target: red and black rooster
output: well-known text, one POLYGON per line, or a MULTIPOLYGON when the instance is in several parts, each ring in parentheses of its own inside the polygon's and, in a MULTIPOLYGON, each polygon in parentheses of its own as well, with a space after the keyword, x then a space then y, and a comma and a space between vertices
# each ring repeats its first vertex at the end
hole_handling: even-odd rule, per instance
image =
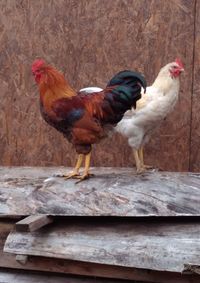
POLYGON ((74 177, 83 180, 89 177, 89 172, 92 144, 97 143, 107 135, 108 129, 112 129, 122 118, 125 112, 133 107, 136 107, 136 101, 141 98, 141 87, 146 88, 146 82, 143 76, 139 73, 131 71, 124 71, 120 72, 114 76, 103 91, 95 93, 78 93, 69 85, 67 81, 61 73, 53 67, 41 59, 37 59, 32 65, 32 70, 35 80, 39 87, 41 114, 46 122, 64 134, 68 141, 74 145, 77 153, 79 154, 77 163, 73 171, 64 177, 69 178, 74 177), (81 165, 85 155, 85 168, 82 175, 78 174, 81 165))

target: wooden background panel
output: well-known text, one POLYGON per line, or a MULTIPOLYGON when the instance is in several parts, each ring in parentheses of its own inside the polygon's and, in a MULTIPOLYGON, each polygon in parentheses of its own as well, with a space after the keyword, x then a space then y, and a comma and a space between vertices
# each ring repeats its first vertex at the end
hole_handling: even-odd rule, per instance
POLYGON ((190 170, 195 171, 200 171, 200 86, 199 82, 200 76, 200 1, 198 0, 196 4, 196 10, 195 31, 195 43, 194 64, 194 78, 193 76, 194 81, 193 88, 192 107, 192 111, 191 132, 191 153, 190 166, 190 170))
MULTIPOLYGON (((193 39, 194 27, 194 7, 195 1, 175 0, 168 1, 154 0, 117 0, 113 1, 99 0, 88 0, 30 1, 26 0, 17 1, 9 0, 0 2, 0 67, 1 99, 0 124, 1 128, 0 137, 0 165, 66 165, 70 166, 74 164, 74 150, 62 136, 43 122, 40 116, 38 104, 38 92, 33 80, 30 70, 31 63, 37 56, 42 57, 62 70, 72 85, 77 89, 90 85, 97 85, 103 88, 114 73, 126 68, 137 70, 145 73, 148 83, 152 83, 160 68, 178 56, 183 59, 186 69, 186 73, 181 83, 180 99, 175 110, 153 137, 147 149, 147 161, 166 170, 188 170, 189 166, 190 113, 191 103, 193 39)), ((115 134, 112 138, 104 140, 100 145, 95 146, 93 157, 93 166, 133 166, 132 151, 127 145, 127 140, 115 134)))

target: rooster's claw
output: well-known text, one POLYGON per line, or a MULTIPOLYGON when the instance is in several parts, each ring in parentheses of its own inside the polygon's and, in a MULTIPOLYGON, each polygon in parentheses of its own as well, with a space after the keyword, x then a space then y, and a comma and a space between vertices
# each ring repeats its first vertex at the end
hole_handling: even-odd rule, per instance
POLYGON ((83 181, 88 179, 93 176, 94 176, 94 174, 86 173, 88 174, 84 174, 81 176, 75 177, 80 180, 77 181, 77 182, 74 183, 77 184, 83 181))
POLYGON ((72 178, 79 178, 80 176, 80 174, 76 172, 71 172, 69 175, 65 175, 63 176, 65 180, 72 178))

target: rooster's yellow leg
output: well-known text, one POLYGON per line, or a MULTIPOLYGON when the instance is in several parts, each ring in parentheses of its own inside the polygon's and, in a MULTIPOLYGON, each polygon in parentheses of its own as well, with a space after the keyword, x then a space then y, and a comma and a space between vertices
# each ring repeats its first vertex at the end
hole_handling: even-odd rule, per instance
POLYGON ((141 164, 141 166, 145 169, 151 169, 154 167, 150 165, 145 165, 144 162, 144 152, 143 154, 144 150, 143 152, 143 147, 140 147, 139 152, 139 156, 141 164))
POLYGON ((79 179, 81 179, 76 183, 78 183, 84 180, 89 178, 90 176, 89 172, 90 164, 91 156, 91 152, 87 154, 85 158, 85 166, 84 170, 83 175, 79 176, 76 177, 79 179))
POLYGON ((133 150, 135 160, 136 164, 136 169, 137 173, 141 173, 145 170, 144 169, 142 166, 139 156, 139 151, 137 150, 133 150))
POLYGON ((79 170, 81 166, 83 159, 84 154, 83 156, 83 154, 79 154, 78 157, 78 158, 77 162, 73 171, 67 175, 64 176, 66 180, 67 179, 72 178, 78 176, 79 176, 79 170))

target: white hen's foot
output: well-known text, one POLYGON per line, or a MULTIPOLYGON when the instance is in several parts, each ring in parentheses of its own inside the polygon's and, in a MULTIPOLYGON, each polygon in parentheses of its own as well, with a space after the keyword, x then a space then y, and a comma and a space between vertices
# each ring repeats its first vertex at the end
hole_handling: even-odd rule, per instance
POLYGON ((141 174, 147 171, 146 170, 145 168, 141 166, 141 167, 136 168, 136 172, 137 174, 141 174))
POLYGON ((154 169, 154 166, 150 165, 143 165, 143 168, 146 169, 154 169))

